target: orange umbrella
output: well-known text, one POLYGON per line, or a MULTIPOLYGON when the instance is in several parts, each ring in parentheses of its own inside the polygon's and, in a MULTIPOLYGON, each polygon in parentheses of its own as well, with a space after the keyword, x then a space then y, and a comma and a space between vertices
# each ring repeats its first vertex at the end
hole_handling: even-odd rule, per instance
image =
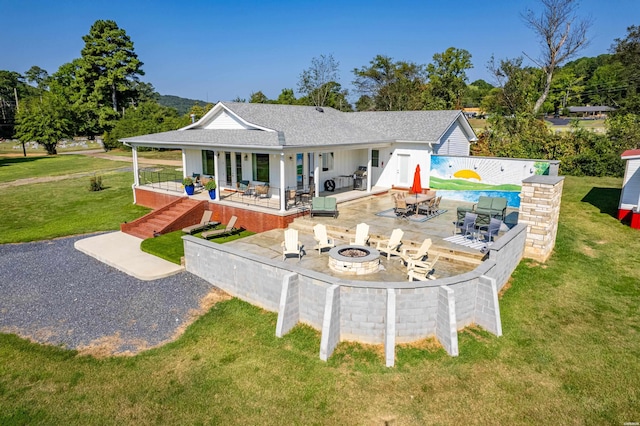
POLYGON ((421 180, 420 173, 420 165, 418 164, 415 171, 414 176, 413 183, 411 188, 411 192, 417 195, 418 194, 422 192, 421 180))

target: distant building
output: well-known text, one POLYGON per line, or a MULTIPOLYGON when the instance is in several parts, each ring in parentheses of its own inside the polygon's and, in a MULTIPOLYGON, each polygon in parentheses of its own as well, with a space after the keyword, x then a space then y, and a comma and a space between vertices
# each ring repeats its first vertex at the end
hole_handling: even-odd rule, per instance
POLYGON ((607 117, 607 113, 615 110, 616 109, 608 106, 568 106, 569 115, 585 118, 594 119, 603 119, 607 117))

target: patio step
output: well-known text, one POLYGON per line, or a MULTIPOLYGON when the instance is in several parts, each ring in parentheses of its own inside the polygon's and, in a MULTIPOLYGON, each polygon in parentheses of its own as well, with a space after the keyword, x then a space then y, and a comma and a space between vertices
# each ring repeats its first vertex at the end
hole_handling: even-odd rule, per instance
POLYGON ((126 233, 145 239, 184 228, 186 226, 199 222, 208 203, 183 197, 140 218, 130 223, 121 225, 121 230, 126 233))

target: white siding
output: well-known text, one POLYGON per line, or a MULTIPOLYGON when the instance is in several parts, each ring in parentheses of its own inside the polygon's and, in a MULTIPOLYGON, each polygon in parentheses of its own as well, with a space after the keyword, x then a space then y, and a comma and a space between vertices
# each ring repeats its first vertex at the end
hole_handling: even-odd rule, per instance
POLYGON ((458 123, 456 122, 443 136, 440 141, 440 144, 434 146, 434 154, 441 155, 457 155, 468 156, 470 151, 470 142, 458 123))
POLYGON ((623 187, 620 202, 620 208, 622 209, 629 210, 637 206, 640 195, 640 159, 631 159, 627 161, 623 187))
POLYGON ((427 143, 421 144, 399 143, 389 148, 380 149, 380 161, 385 163, 381 174, 377 181, 372 182, 372 186, 379 186, 386 187, 399 186, 398 167, 398 155, 402 154, 409 155, 409 167, 410 175, 409 180, 409 185, 411 185, 415 168, 419 163, 421 171, 421 183, 423 188, 428 188, 430 183, 429 179, 431 166, 431 150, 427 143))
POLYGON ((185 168, 186 166, 185 173, 187 176, 191 176, 194 173, 202 174, 202 151, 193 149, 184 149, 186 161, 185 168))
POLYGON ((210 123, 205 126, 206 129, 252 129, 243 123, 239 120, 232 116, 228 114, 226 110, 223 110, 215 116, 210 123))

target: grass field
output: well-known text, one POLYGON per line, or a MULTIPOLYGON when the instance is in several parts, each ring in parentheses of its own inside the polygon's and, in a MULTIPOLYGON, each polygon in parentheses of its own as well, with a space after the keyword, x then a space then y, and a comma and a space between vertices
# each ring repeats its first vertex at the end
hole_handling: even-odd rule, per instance
MULTIPOLYGON (((181 150, 153 150, 151 151, 139 151, 137 155, 141 158, 155 159, 166 160, 171 160, 182 161, 182 154, 181 150)), ((107 154, 111 155, 127 157, 133 156, 130 150, 118 150, 110 150, 107 154)))
MULTIPOLYGON (((500 338, 473 327, 460 332, 460 357, 449 357, 433 339, 396 347, 396 368, 385 368, 383 348, 342 342, 326 364, 319 359, 320 334, 301 324, 282 339, 275 338, 276 315, 235 299, 216 304, 173 343, 130 357, 96 359, 67 350, 30 343, 13 335, 0 334, 0 424, 267 424, 412 424, 613 424, 640 421, 640 267, 640 232, 618 222, 614 216, 620 194, 620 178, 566 178, 555 253, 547 263, 520 262, 500 300, 503 334, 500 338)), ((67 221, 83 222, 86 230, 97 226, 115 214, 137 216, 124 205, 130 201, 130 175, 122 173, 122 181, 106 182, 113 192, 111 200, 91 201, 92 194, 84 192, 77 199, 57 186, 36 188, 31 207, 9 215, 14 222, 20 217, 31 217, 34 207, 58 216, 50 231, 59 228, 57 235, 78 232, 65 224, 66 208, 73 213, 67 221), (105 213, 95 223, 90 216, 105 213)), ((48 237, 52 232, 28 231, 26 224, 22 235, 14 234, 13 241, 48 237)), ((3 202, 22 195, 6 188, 0 191, 3 202)), ((4 236, 7 210, 16 209, 20 202, 0 213, 4 236)), ((79 189, 89 182, 72 179, 68 185, 79 189)), ((34 227, 41 228, 45 221, 39 218, 34 227)))
MULTIPOLYGON (((144 240, 141 244, 142 251, 149 253, 179 265, 184 254, 184 245, 181 237, 185 235, 182 231, 176 231, 155 237, 144 240)), ((210 241, 215 242, 220 244, 246 237, 255 234, 252 232, 245 230, 228 236, 210 239, 210 241)), ((222 224, 217 227, 212 229, 224 229, 226 225, 222 224)), ((201 232, 193 235, 200 238, 201 232)))
POLYGON ((125 167, 131 167, 131 164, 125 162, 113 161, 79 155, 60 155, 56 156, 4 157, 0 157, 0 183, 29 178, 36 178, 66 175, 76 173, 99 172, 104 172, 110 170, 114 170, 125 167))
POLYGON ((140 217, 150 210, 133 204, 131 186, 133 179, 132 172, 101 175, 105 190, 94 192, 89 191, 89 177, 66 179, 61 181, 40 183, 11 187, 0 188, 0 197, 2 204, 0 211, 0 243, 10 243, 39 240, 98 231, 117 230, 121 223, 140 217))

